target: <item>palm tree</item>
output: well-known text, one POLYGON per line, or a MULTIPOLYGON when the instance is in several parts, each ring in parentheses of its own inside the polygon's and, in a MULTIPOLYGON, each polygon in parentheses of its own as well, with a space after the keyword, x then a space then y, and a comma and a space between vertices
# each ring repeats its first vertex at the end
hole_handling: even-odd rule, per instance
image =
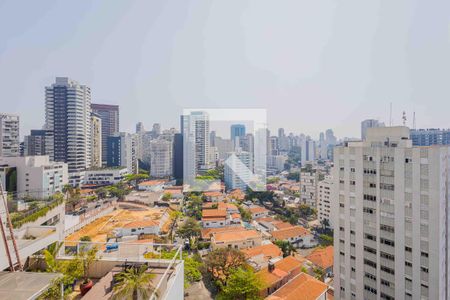
POLYGON ((114 279, 118 281, 117 282, 113 289, 113 294, 112 299, 125 299, 130 300, 149 299, 154 291, 156 295, 155 288, 152 284, 152 280, 156 275, 147 272, 148 267, 145 265, 141 265, 139 268, 135 267, 130 268, 116 275, 114 279))

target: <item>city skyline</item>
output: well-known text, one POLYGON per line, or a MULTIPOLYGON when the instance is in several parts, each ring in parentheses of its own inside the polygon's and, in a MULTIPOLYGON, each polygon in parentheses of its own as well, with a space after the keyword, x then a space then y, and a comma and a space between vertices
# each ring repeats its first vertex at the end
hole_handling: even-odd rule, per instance
POLYGON ((0 6, 0 36, 5 43, 0 46, 2 105, 8 107, 7 113, 21 114, 22 137, 32 129, 40 129, 44 122, 43 114, 44 88, 58 76, 66 76, 92 88, 92 103, 119 104, 122 112, 122 131, 132 132, 137 119, 147 124, 165 123, 168 128, 177 126, 182 109, 192 107, 219 108, 264 108, 268 110, 269 129, 274 130, 283 126, 287 132, 305 133, 315 137, 328 128, 333 128, 337 136, 359 136, 358 125, 361 120, 373 118, 389 124, 389 105, 393 103, 393 124, 400 125, 402 110, 408 113, 408 125, 412 125, 412 112, 416 112, 418 128, 446 127, 449 91, 445 81, 450 71, 449 46, 446 22, 450 4, 444 3, 445 7, 431 6, 419 1, 386 6, 375 3, 362 7, 358 4, 314 3, 291 1, 278 5, 276 10, 264 2, 196 3, 192 2, 112 3, 74 3, 68 16, 66 6, 49 1, 29 4, 25 13, 16 1, 5 1, 0 6), (353 13, 355 6, 361 9, 359 16, 353 13), (312 27, 315 35, 309 34, 312 27))

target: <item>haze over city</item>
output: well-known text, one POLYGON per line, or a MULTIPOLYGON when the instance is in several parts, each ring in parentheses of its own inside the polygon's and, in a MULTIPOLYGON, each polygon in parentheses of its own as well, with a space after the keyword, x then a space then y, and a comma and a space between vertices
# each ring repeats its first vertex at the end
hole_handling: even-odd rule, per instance
POLYGON ((419 127, 447 127, 450 91, 447 82, 450 70, 448 31, 450 3, 435 1, 360 2, 310 1, 283 1, 274 6, 272 1, 95 1, 77 1, 70 4, 46 1, 0 1, 0 105, 8 107, 8 112, 21 114, 21 135, 43 125, 44 86, 51 85, 55 76, 68 76, 92 88, 92 102, 118 104, 121 108, 121 130, 132 131, 137 119, 147 124, 160 123, 166 128, 179 126, 178 117, 184 108, 198 107, 211 108, 267 108, 269 128, 273 131, 282 126, 289 132, 309 134, 317 138, 320 131, 333 127, 337 136, 358 136, 359 121, 372 117, 389 124, 389 104, 393 102, 393 124, 400 124, 402 111, 406 110, 409 126, 415 110, 419 127))

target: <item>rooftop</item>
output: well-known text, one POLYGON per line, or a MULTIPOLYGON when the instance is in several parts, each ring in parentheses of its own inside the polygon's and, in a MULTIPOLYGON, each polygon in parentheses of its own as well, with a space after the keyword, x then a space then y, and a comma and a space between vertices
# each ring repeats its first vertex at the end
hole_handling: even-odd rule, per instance
POLYGON ((252 214, 257 213, 269 212, 268 211, 266 208, 259 206, 252 206, 254 207, 250 207, 249 209, 252 214))
POLYGON ((227 215, 226 210, 220 209, 203 209, 202 212, 202 218, 217 217, 226 217, 227 215))
POLYGON ((242 230, 240 231, 235 231, 237 232, 231 231, 221 232, 213 234, 213 239, 214 237, 215 242, 228 242, 245 240, 250 239, 257 238, 261 237, 261 235, 258 231, 254 230, 242 230))
POLYGON ((284 278, 289 275, 290 272, 297 268, 301 267, 303 262, 300 260, 292 256, 288 256, 274 263, 275 268, 271 273, 267 267, 257 272, 257 276, 263 281, 266 286, 271 286, 284 278))
POLYGON ((317 299, 327 292, 328 286, 324 283, 305 273, 300 273, 286 284, 276 291, 271 295, 266 298, 266 300, 312 300, 317 299))
POLYGON ((169 181, 165 180, 147 180, 149 181, 144 181, 139 183, 139 186, 155 186, 167 183, 169 181))
POLYGON ((332 267, 333 265, 334 250, 333 246, 329 246, 325 248, 318 248, 316 249, 305 258, 309 260, 309 261, 323 269, 326 269, 332 267))
POLYGON ((305 236, 310 234, 310 232, 306 229, 300 226, 294 226, 287 228, 278 230, 271 233, 273 238, 280 240, 285 240, 289 238, 300 236, 305 236))
POLYGON ((249 258, 260 255, 262 254, 267 261, 268 259, 282 256, 282 252, 280 248, 277 246, 273 244, 266 244, 268 245, 263 245, 252 248, 242 250, 243 253, 249 258))
POLYGON ((246 230, 245 228, 238 226, 225 226, 227 227, 215 228, 205 228, 201 230, 201 235, 202 239, 208 239, 213 235, 216 233, 226 232, 229 231, 236 232, 246 230))
POLYGON ((0 299, 9 300, 21 300, 34 299, 41 295, 50 285, 53 280, 61 275, 57 273, 47 273, 25 272, 0 272, 0 299))

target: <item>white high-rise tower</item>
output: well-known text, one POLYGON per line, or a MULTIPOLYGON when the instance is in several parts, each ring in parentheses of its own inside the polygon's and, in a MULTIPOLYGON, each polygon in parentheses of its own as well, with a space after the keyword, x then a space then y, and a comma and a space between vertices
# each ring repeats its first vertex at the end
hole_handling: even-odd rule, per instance
POLYGON ((409 137, 410 133, 407 127, 368 128, 365 141, 349 142, 334 149, 334 159, 331 210, 334 229, 334 278, 336 299, 448 299, 449 293, 449 216, 448 212, 449 200, 449 146, 415 147, 409 137))
POLYGON ((91 166, 91 95, 90 88, 66 77, 57 77, 55 83, 45 89, 46 103, 46 118, 45 129, 47 130, 46 145, 46 152, 52 160, 67 163, 69 172, 76 172, 84 170, 91 166))

